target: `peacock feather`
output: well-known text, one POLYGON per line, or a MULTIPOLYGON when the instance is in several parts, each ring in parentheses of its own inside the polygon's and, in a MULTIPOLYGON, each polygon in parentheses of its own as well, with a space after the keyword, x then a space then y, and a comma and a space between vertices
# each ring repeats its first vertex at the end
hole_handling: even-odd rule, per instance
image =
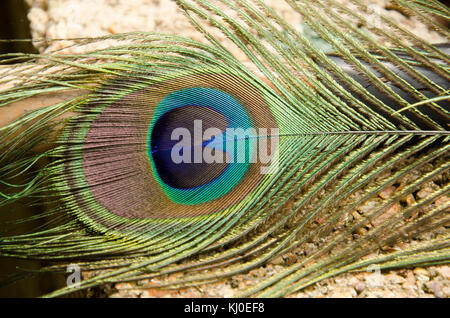
MULTIPOLYGON (((359 0, 352 1, 355 11, 335 0, 300 1, 286 0, 293 13, 301 15, 309 29, 327 45, 326 51, 281 18, 279 14, 261 0, 175 0, 209 44, 173 35, 146 33, 121 34, 98 38, 77 40, 77 47, 112 39, 115 45, 79 54, 9 54, 2 57, 16 65, 1 74, 0 114, 25 104, 34 109, 15 119, 2 118, 0 132, 0 208, 11 218, 1 225, 0 256, 50 262, 37 272, 65 271, 68 264, 78 264, 83 271, 95 273, 76 286, 64 287, 46 296, 59 296, 102 284, 153 279, 145 288, 180 288, 211 283, 251 271, 314 242, 318 248, 307 255, 301 255, 270 277, 262 277, 258 283, 239 291, 235 296, 279 297, 289 295, 325 278, 349 271, 364 270, 373 263, 383 269, 450 262, 449 212, 449 45, 433 45, 382 15, 378 17, 385 27, 368 24, 362 29, 355 26, 366 21, 357 11, 365 12, 368 4, 359 0), (243 63, 211 33, 220 31, 250 62, 243 63), (24 218, 15 214, 19 205, 36 207, 36 215, 24 218), (412 245, 412 239, 428 233, 428 239, 412 245), (417 192, 426 186, 430 190, 418 197, 417 192)), ((396 1, 392 2, 448 40, 449 8, 436 1, 396 1)))

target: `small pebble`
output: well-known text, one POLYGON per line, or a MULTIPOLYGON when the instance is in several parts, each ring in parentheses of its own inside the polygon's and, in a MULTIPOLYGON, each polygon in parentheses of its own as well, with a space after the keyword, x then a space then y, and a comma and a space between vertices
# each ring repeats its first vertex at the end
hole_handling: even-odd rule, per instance
POLYGON ((412 194, 408 194, 408 195, 401 200, 401 201, 405 203, 409 206, 412 206, 416 202, 413 195, 412 194))
POLYGON ((444 297, 444 295, 442 291, 441 284, 438 282, 434 280, 426 283, 425 284, 425 289, 433 293, 436 297, 440 298, 444 297))
POLYGON ((426 276, 428 277, 429 275, 428 270, 427 272, 424 268, 418 267, 416 267, 413 271, 415 275, 421 275, 426 276))
POLYGON ((426 187, 417 192, 416 196, 421 199, 422 199, 428 196, 432 191, 433 190, 429 187, 426 187))
POLYGON ((445 266, 436 268, 436 271, 445 278, 448 279, 450 279, 450 266, 445 266))
POLYGON ((388 199, 396 189, 397 188, 392 185, 391 185, 382 190, 379 194, 380 197, 384 199, 388 199))
POLYGON ((366 214, 370 212, 370 211, 378 206, 382 202, 381 199, 372 199, 365 201, 358 209, 362 214, 366 214))
POLYGON ((361 281, 356 284, 355 284, 354 288, 358 294, 359 294, 365 290, 366 288, 366 284, 363 282, 361 281))
POLYGON ((270 264, 277 265, 285 265, 285 262, 282 256, 281 255, 276 257, 271 260, 270 259, 270 264))
POLYGON ((382 224, 390 219, 396 215, 401 209, 401 208, 400 204, 396 203, 393 205, 383 213, 376 218, 371 221, 372 225, 377 226, 382 224))

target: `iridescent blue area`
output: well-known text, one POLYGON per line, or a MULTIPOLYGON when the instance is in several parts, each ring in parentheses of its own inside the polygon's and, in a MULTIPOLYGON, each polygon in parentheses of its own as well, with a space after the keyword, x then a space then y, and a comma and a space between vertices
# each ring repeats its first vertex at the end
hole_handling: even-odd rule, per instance
MULTIPOLYGON (((212 163, 175 163, 172 157, 172 150, 179 140, 171 140, 171 131, 176 128, 186 128, 193 134, 193 120, 200 120, 207 124, 205 128, 218 128, 224 133, 196 145, 192 144, 193 147, 212 148, 225 153, 231 142, 237 142, 226 134, 225 128, 239 128, 246 130, 252 127, 250 119, 243 105, 235 98, 229 94, 217 89, 196 87, 181 90, 171 93, 158 104, 148 130, 148 146, 147 151, 154 176, 164 191, 173 201, 183 204, 195 204, 204 203, 217 198, 225 194, 238 184, 249 167, 250 161, 254 151, 254 146, 249 140, 244 141, 244 148, 236 149, 231 162, 222 164, 212 163), (243 151, 247 154, 244 161, 235 159, 237 154, 243 151), (216 124, 222 127, 215 127, 216 124)), ((256 137, 250 134, 249 138, 256 137)))

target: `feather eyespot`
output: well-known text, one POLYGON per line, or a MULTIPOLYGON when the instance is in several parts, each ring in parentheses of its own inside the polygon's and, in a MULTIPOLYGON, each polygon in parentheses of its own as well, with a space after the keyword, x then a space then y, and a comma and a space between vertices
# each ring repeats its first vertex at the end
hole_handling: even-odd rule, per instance
POLYGON ((257 149, 258 129, 263 128, 269 131, 277 126, 265 99, 257 89, 239 76, 228 74, 201 73, 171 79, 151 84, 146 87, 124 92, 106 87, 99 91, 97 101, 81 111, 86 115, 72 122, 67 129, 69 144, 78 143, 82 149, 71 150, 68 146, 67 151, 72 159, 67 162, 65 172, 70 175, 68 187, 79 189, 73 202, 84 207, 80 210, 92 216, 99 210, 121 217, 145 219, 150 218, 185 217, 199 216, 223 210, 243 200, 259 183, 264 176, 261 172, 261 162, 255 157, 257 149), (208 160, 206 154, 216 160, 208 160))

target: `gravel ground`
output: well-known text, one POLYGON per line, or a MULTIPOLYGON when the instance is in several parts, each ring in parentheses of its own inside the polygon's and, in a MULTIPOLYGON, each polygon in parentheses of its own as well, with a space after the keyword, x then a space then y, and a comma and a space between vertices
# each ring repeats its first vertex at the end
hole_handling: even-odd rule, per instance
MULTIPOLYGON (((382 297, 397 298, 408 298, 419 297, 423 298, 450 297, 450 266, 443 266, 433 266, 425 268, 417 267, 413 269, 390 270, 379 274, 375 272, 371 273, 367 272, 347 273, 323 280, 289 296, 293 298, 378 298, 382 297)), ((119 297, 144 298, 159 297, 189 297, 193 298, 204 297, 233 297, 239 289, 247 287, 257 278, 272 275, 280 271, 284 266, 269 264, 262 268, 254 270, 247 274, 212 284, 199 286, 180 290, 168 290, 146 289, 144 285, 148 282, 140 282, 138 289, 134 283, 124 283, 116 284, 107 291, 107 295, 114 298, 119 297)), ((99 295, 98 291, 90 290, 90 295, 95 296, 99 295)))
MULTIPOLYGON (((172 1, 168 0, 26 0, 31 6, 29 17, 34 39, 64 39, 99 36, 134 31, 149 31, 173 33, 202 41, 206 40, 195 31, 187 19, 172 1)), ((371 271, 354 273, 348 273, 324 280, 302 290, 290 297, 450 297, 450 265, 424 267, 376 272, 371 271)), ((279 271, 286 265, 296 261, 295 256, 293 260, 278 258, 263 267, 241 275, 212 284, 173 291, 146 289, 144 281, 139 284, 140 288, 136 289, 137 284, 127 283, 116 284, 100 291, 97 289, 88 291, 88 296, 131 297, 231 297, 238 290, 247 286, 262 277, 270 276, 279 271)), ((385 0, 371 1, 380 10, 408 28, 413 33, 434 43, 445 42, 449 40, 440 37, 436 32, 429 30, 415 18, 409 18, 398 11, 392 9, 385 0)), ((276 0, 266 1, 271 5, 293 26, 302 31, 301 18, 282 2, 276 0)), ((70 45, 73 41, 59 41, 55 42, 35 42, 40 52, 50 52, 70 45)), ((245 61, 245 55, 229 46, 238 58, 245 61)), ((217 34, 217 38, 227 46, 230 42, 221 34, 217 34)), ((65 52, 78 53, 79 48, 66 49, 65 52)), ((379 200, 383 200, 390 193, 381 193, 379 200)), ((358 213, 364 213, 362 206, 353 217, 357 218, 358 213)), ((424 186, 417 194, 428 189, 424 186)))
MULTIPOLYGON (((37 0, 26 0, 31 8, 28 16, 31 23, 32 35, 33 39, 63 39, 91 37, 138 31, 149 31, 175 34, 206 42, 202 35, 198 33, 190 23, 188 19, 172 0, 37 0)), ((447 42, 447 39, 440 37, 438 33, 430 30, 415 17, 408 17, 390 7, 387 0, 372 0, 372 10, 364 14, 371 20, 375 12, 381 12, 387 15, 407 28, 412 33, 433 43, 447 42)), ((292 8, 283 1, 275 0, 266 0, 289 24, 298 30, 302 31, 302 20, 300 16, 293 12, 292 8)), ((67 42, 35 43, 42 53, 60 48, 73 42, 67 42)), ((234 52, 237 57, 245 60, 246 58, 240 51, 236 50, 222 33, 214 32, 218 40, 234 52)), ((72 48, 68 52, 77 53, 77 48, 72 48)), ((340 2, 346 3, 346 0, 340 0, 340 2)))

